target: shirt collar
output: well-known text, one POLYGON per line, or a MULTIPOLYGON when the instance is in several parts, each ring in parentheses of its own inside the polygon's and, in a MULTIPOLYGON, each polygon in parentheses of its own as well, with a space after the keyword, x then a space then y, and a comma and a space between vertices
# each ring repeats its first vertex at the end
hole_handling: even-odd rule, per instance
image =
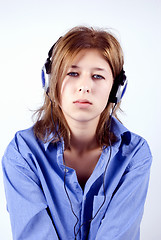
POLYGON ((115 135, 115 136, 119 137, 123 134, 129 130, 120 122, 120 121, 113 117, 112 119, 111 126, 111 130, 115 135))
MULTIPOLYGON (((126 134, 124 133, 128 133, 126 132, 130 133, 129 132, 127 128, 119 121, 116 118, 112 117, 111 128, 111 130, 119 140, 120 139, 126 134)), ((52 136, 54 135, 51 133, 47 141, 47 142, 44 143, 44 147, 46 151, 48 147, 53 140, 52 136)), ((64 148, 64 143, 63 138, 61 141, 63 145, 63 150, 64 148)))
MULTIPOLYGON (((50 135, 47 140, 44 144, 45 151, 46 151, 48 147, 53 140, 53 136, 52 138, 53 134, 50 134, 50 135)), ((61 141, 56 142, 55 144, 61 143, 64 151, 64 142, 62 138, 61 141)))
POLYGON ((118 144, 117 144, 118 146, 120 142, 120 144, 123 143, 126 145, 130 145, 129 144, 131 140, 131 134, 129 130, 119 121, 115 118, 113 116, 111 124, 111 130, 115 135, 118 139, 118 144))
POLYGON ((44 143, 45 152, 46 151, 48 147, 51 142, 51 140, 50 140, 44 143))

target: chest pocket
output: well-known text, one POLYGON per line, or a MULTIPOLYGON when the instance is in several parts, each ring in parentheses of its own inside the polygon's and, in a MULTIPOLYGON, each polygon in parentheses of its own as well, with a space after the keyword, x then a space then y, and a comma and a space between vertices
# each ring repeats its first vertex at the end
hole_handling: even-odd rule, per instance
POLYGON ((92 217, 93 217, 97 214, 96 218, 98 216, 102 216, 104 211, 105 204, 102 203, 104 202, 104 196, 94 196, 93 207, 93 212, 92 217), (100 208, 101 206, 101 210, 100 208), (102 205, 103 204, 103 207, 102 205))

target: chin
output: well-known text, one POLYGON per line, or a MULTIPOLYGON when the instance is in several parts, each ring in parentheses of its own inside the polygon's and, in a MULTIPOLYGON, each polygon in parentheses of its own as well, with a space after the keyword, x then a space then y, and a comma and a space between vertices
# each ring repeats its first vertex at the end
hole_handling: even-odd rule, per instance
POLYGON ((82 122, 83 123, 84 121, 84 123, 96 121, 97 123, 99 121, 100 115, 94 116, 87 116, 87 114, 84 116, 82 116, 82 114, 79 116, 75 116, 73 119, 76 121, 81 123, 82 122))

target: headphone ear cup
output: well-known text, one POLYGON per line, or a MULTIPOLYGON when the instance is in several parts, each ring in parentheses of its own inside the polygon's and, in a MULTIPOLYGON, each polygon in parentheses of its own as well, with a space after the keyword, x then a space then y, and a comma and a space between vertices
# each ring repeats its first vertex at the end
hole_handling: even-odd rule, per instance
POLYGON ((118 87, 118 89, 116 95, 116 100, 117 102, 115 103, 119 103, 124 95, 127 87, 127 79, 122 86, 121 83, 118 87))
POLYGON ((115 80, 114 82, 110 93, 108 102, 113 103, 117 103, 117 96, 116 98, 118 88, 119 86, 120 85, 116 84, 115 80))
POLYGON ((110 93, 109 100, 109 102, 113 103, 117 103, 116 104, 120 102, 126 90, 128 81, 127 80, 124 70, 122 70, 120 74, 114 81, 114 83, 112 89, 110 93))
POLYGON ((42 86, 45 92, 48 93, 49 87, 49 82, 50 74, 48 74, 46 73, 46 69, 45 64, 42 69, 41 74, 42 86))
POLYGON ((50 49, 48 53, 48 58, 47 58, 45 63, 43 67, 42 68, 41 74, 42 86, 45 92, 48 94, 49 90, 50 75, 51 73, 52 63, 51 59, 52 57, 52 53, 55 46, 59 41, 62 37, 60 37, 57 41, 57 42, 53 44, 53 45, 50 49))

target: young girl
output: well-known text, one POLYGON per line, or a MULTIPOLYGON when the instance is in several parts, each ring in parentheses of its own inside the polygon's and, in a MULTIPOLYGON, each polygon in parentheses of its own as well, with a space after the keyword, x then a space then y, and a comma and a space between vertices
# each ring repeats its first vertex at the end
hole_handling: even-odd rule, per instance
POLYGON ((139 231, 148 185, 151 162, 151 154, 147 142, 142 138, 126 129, 117 119, 116 112, 126 88, 127 82, 123 67, 124 62, 122 50, 118 41, 110 32, 85 27, 77 27, 70 30, 55 43, 49 52, 47 60, 42 70, 42 80, 45 93, 44 105, 37 111, 38 117, 36 122, 32 128, 17 133, 7 148, 2 161, 7 202, 7 206, 10 216, 14 240, 75 240, 140 240, 139 231))

